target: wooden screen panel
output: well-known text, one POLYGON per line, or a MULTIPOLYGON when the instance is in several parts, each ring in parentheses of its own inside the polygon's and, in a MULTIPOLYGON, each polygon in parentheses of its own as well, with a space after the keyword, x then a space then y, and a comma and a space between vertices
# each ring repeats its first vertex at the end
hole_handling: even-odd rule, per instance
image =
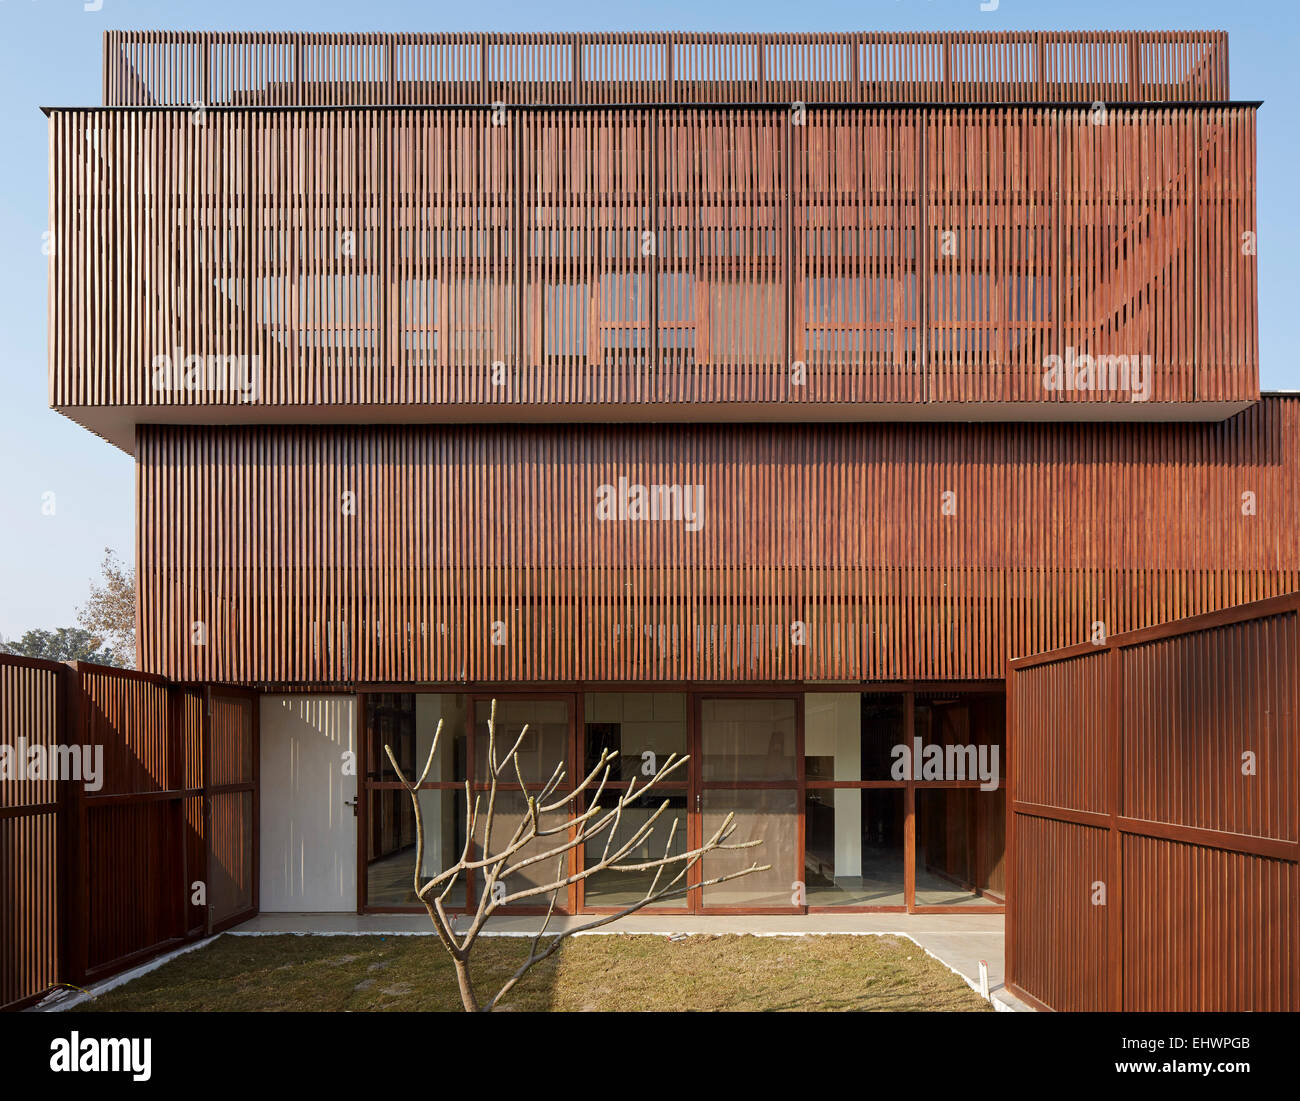
POLYGON ((1226 393, 1258 397, 1258 282, 1255 168, 1256 158, 1255 112, 1238 108, 1212 108, 1198 120, 1195 236, 1192 244, 1197 259, 1193 276, 1196 325, 1196 395, 1200 400, 1215 400, 1226 393))
POLYGON ((1049 398, 1043 387, 1045 357, 1058 350, 1058 289, 1065 274, 1056 248, 1055 193, 1057 126, 1053 112, 1031 111, 1009 118, 999 112, 936 110, 925 118, 926 261, 928 397, 937 401, 1040 401, 1049 398))
POLYGON ((1091 885, 1108 877, 1107 834, 1103 829, 1019 813, 1015 818, 1009 849, 1013 869, 1007 897, 1008 953, 1007 981, 1048 1007, 1060 1011, 1103 1011, 1110 1008, 1109 971, 1112 948, 1106 907, 1092 904, 1091 885))
POLYGON ((316 106, 342 106, 391 103, 388 67, 392 48, 391 36, 371 33, 355 34, 305 34, 293 53, 296 93, 301 104, 316 106))
POLYGON ((1297 667, 1297 616, 1290 613, 1157 640, 1121 650, 1124 782, 1120 810, 1127 817, 1286 841, 1300 841, 1300 807, 1294 797, 1300 766, 1300 750, 1295 737, 1295 671, 1297 667), (1231 655, 1232 677, 1221 675, 1225 655, 1231 655), (1245 772, 1245 753, 1255 756, 1251 772, 1245 772))
POLYGON ((65 826, 56 809, 0 816, 0 889, 6 904, 0 912, 0 1008, 13 1008, 33 1000, 60 979, 64 966, 60 938, 65 902, 60 881, 65 826))
POLYGON ((1025 37, 1011 38, 995 38, 979 33, 954 33, 947 46, 945 66, 950 89, 960 89, 960 98, 982 102, 1027 102, 1033 100, 1038 86, 1037 71, 1038 56, 1034 41, 1025 37))
POLYGON ((247 296, 247 120, 243 116, 211 114, 202 125, 182 112, 127 117, 111 114, 76 113, 51 127, 52 154, 59 194, 52 198, 52 255, 68 261, 55 263, 51 284, 50 320, 62 338, 51 342, 51 400, 81 404, 186 404, 215 400, 204 384, 185 386, 185 356, 249 354, 250 323, 247 296), (116 370, 101 373, 87 368, 92 363, 116 364, 116 370), (138 174, 147 166, 151 185, 143 187, 138 174))
POLYGON ((211 921, 214 926, 253 910, 254 874, 255 864, 253 850, 254 792, 230 791, 211 795, 210 819, 212 835, 207 856, 207 886, 211 921))
POLYGON ((581 95, 587 102, 604 104, 627 103, 662 103, 671 101, 669 80, 670 52, 661 35, 631 32, 580 36, 579 70, 581 95))
POLYGON ((715 34, 706 36, 677 36, 671 45, 674 86, 673 97, 675 101, 685 103, 755 102, 761 99, 760 84, 761 48, 757 36, 738 34, 715 34))
POLYGON ((171 737, 170 700, 167 686, 159 678, 125 676, 101 666, 83 665, 78 680, 81 699, 79 706, 84 744, 103 748, 103 784, 96 792, 87 792, 88 799, 165 791, 178 785, 180 762, 176 746, 171 737))
POLYGON ((819 402, 1079 402, 1122 404, 1142 416, 1135 391, 1152 401, 1245 400, 1258 396, 1255 257, 1241 245, 1253 216, 1253 113, 1111 111, 1099 126, 1085 112, 937 108, 919 112, 813 112, 798 126, 788 111, 591 112, 387 111, 54 114, 51 400, 55 406, 217 406, 258 421, 279 405, 456 406, 482 418, 491 405, 819 402), (1049 356, 1138 357, 1151 357, 1146 383, 1050 391, 1043 386, 1049 356), (805 386, 790 384, 794 361, 814 367, 805 386), (158 187, 136 187, 141 172, 157 176, 158 187))
POLYGON ((1175 32, 1138 32, 1128 46, 1136 71, 1130 75, 1130 86, 1139 86, 1144 98, 1158 100, 1226 98, 1229 85, 1227 37, 1224 32, 1202 32, 1186 34, 1175 32))
POLYGON ((674 400, 778 400, 789 393, 787 346, 787 129, 783 115, 732 112, 674 111, 660 115, 656 176, 659 209, 657 247, 659 258, 658 324, 660 331, 659 363, 674 400))
POLYGON ((87 971, 91 976, 111 973, 143 954, 185 934, 185 894, 181 878, 178 824, 179 803, 172 800, 106 804, 88 800, 82 825, 82 873, 87 879, 81 901, 87 971))
POLYGON ((182 806, 186 879, 182 888, 185 896, 184 913, 184 932, 186 936, 202 936, 207 934, 209 911, 206 901, 195 902, 196 895, 191 885, 197 880, 202 880, 206 885, 209 856, 209 833, 208 814, 203 795, 187 795, 182 801, 182 806))
MULTIPOLYGON (((63 786, 48 773, 43 778, 21 775, 25 770, 8 770, 0 783, 0 898, 5 899, 0 911, 0 1009, 29 1002, 60 978, 66 964, 60 938, 66 906, 61 878, 66 824, 61 801, 63 786)), ((33 746, 47 754, 62 741, 64 666, 3 654, 0 658, 0 744, 24 764, 33 746)))
POLYGON ((924 379, 920 369, 917 190, 919 169, 918 116, 902 111, 827 111, 809 115, 801 126, 792 127, 792 361, 807 364, 807 384, 789 389, 791 401, 924 401, 924 379))
POLYGON ((214 694, 211 701, 211 784, 215 786, 238 784, 252 781, 254 777, 254 738, 252 713, 253 701, 247 698, 223 696, 214 694))
POLYGON ((573 45, 569 36, 546 33, 524 37, 506 34, 490 34, 485 37, 483 55, 486 59, 486 98, 489 103, 566 104, 574 101, 573 45))
POLYGON ((1220 425, 1071 425, 491 426, 306 428, 148 428, 138 439, 143 662, 181 680, 276 681, 638 680, 909 679, 996 677, 1008 657, 1087 641, 1101 623, 1108 634, 1300 588, 1300 549, 1295 528, 1300 403, 1274 397, 1220 425), (701 523, 602 520, 596 511, 600 485, 616 497, 621 478, 630 485, 705 486, 701 523), (1258 515, 1242 514, 1243 486, 1258 495, 1258 515), (794 622, 805 624, 803 647, 791 640, 794 622), (204 624, 206 644, 193 645, 194 623, 204 624))
MULTIPOLYGON (((1168 111, 1140 112, 1102 108, 1098 111, 1061 111, 1060 120, 1063 196, 1059 276, 1065 281, 1058 355, 1125 358, 1144 365, 1150 401, 1189 401, 1195 397, 1195 324, 1185 324, 1188 304, 1194 301, 1195 255, 1187 245, 1193 238, 1199 158, 1204 157, 1195 118, 1168 111)), ((1103 387, 1056 393, 1060 401, 1114 401, 1118 394, 1103 387)), ((1249 314, 1240 323, 1251 324, 1249 314)))
POLYGON ((1138 835, 1127 835, 1121 840, 1125 882, 1133 886, 1124 895, 1122 1009, 1133 1012, 1293 1012, 1300 1003, 1300 876, 1300 863, 1138 835))
POLYGON ((276 115, 248 115, 252 162, 258 167, 252 178, 251 311, 256 324, 253 349, 262 363, 266 401, 278 404, 365 402, 405 390, 399 383, 390 389, 381 368, 380 261, 376 222, 382 140, 370 119, 355 111, 320 112, 308 111, 276 115))
POLYGON ((222 35, 193 35, 198 50, 194 56, 199 71, 192 76, 195 94, 187 99, 175 100, 159 94, 152 82, 160 72, 157 63, 134 66, 141 79, 130 84, 138 90, 136 97, 124 99, 124 103, 139 105, 174 102, 189 104, 197 102, 255 106, 296 105, 304 102, 304 89, 300 88, 302 36, 283 37, 249 34, 226 34, 222 35))
POLYGON ((203 857, 203 876, 208 892, 207 929, 214 930, 255 911, 257 859, 253 849, 257 818, 255 803, 258 796, 257 695, 214 687, 208 690, 210 779, 205 787, 207 803, 207 842, 203 857))
POLYGON ((1041 55, 1045 86, 1066 102, 1109 102, 1148 98, 1147 94, 1134 96, 1136 69, 1132 67, 1134 38, 1121 32, 1102 32, 1090 35, 1075 35, 1068 32, 1045 32, 1042 37, 1041 55))
POLYGON ((481 96, 483 51, 480 43, 468 36, 449 34, 402 34, 394 36, 390 65, 393 78, 391 102, 403 104, 465 104, 474 102, 481 96))
POLYGON ((1012 661, 1008 669, 1012 770, 1009 826, 1015 873, 1008 890, 1008 985, 1057 1009, 1105 1008, 1117 1011, 1294 1010, 1300 1003, 1300 841, 1297 837, 1297 792, 1300 788, 1296 687, 1298 592, 1273 599, 1110 636, 1094 645, 1012 661), (1104 712, 1096 737, 1105 776, 1103 809, 1087 810, 1034 802, 1044 772, 1065 763, 1055 751, 1057 730, 1073 728, 1075 712, 1090 699, 1101 699, 1104 712), (1085 945, 1067 945, 1056 977, 1041 967, 1043 915, 1071 912, 1082 892, 1098 898, 1103 887, 1107 925, 1107 953, 1099 989, 1085 945), (1104 837, 1105 858, 1064 881, 1041 874, 1049 856, 1041 842, 1045 831, 1078 838, 1090 833, 1104 837), (1078 670, 1082 661, 1088 671, 1054 696, 1045 691, 1063 666, 1078 670))
POLYGON ((855 53, 859 47, 852 37, 806 35, 762 44, 762 94, 764 99, 777 102, 852 102, 859 96, 855 53))
POLYGON ((1229 91, 1226 33, 1210 31, 1137 32, 749 33, 661 33, 389 34, 109 31, 104 36, 103 103, 115 106, 208 103, 267 106, 281 104, 347 106, 374 103, 670 103, 780 101, 866 102, 1159 101, 1226 99, 1229 91))
POLYGON ((1109 703, 1104 651, 1098 651, 1032 667, 1019 675, 1013 700, 1016 710, 1012 720, 1018 733, 1006 771, 1015 778, 1015 795, 1018 801, 1041 806, 1100 813, 1106 810, 1107 783, 1105 734, 1109 703))
POLYGON ((577 114, 545 113, 517 120, 524 158, 521 231, 525 244, 523 290, 523 359, 515 399, 547 403, 647 401, 660 396, 654 366, 652 290, 655 272, 655 228, 650 170, 654 132, 653 120, 641 113, 601 111, 577 114))
POLYGON ((70 691, 75 697, 68 740, 102 749, 103 779, 96 791, 80 785, 75 790, 73 827, 77 832, 75 862, 69 880, 75 895, 68 900, 73 981, 115 973, 186 935, 188 925, 185 852, 188 841, 182 799, 184 778, 192 772, 185 759, 192 742, 183 723, 189 713, 164 679, 137 672, 75 662, 70 691))
POLYGON ((515 161, 517 139, 508 126, 495 124, 491 114, 453 110, 445 113, 395 112, 387 117, 390 148, 384 179, 391 209, 380 216, 387 221, 387 294, 392 330, 386 355, 393 378, 402 380, 399 392, 389 387, 379 400, 387 402, 479 403, 517 400, 516 232, 515 161))

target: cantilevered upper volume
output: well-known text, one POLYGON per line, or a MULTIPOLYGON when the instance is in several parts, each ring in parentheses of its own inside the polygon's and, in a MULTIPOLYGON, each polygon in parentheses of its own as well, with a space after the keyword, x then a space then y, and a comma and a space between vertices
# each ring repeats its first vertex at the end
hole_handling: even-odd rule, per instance
POLYGON ((110 32, 105 39, 105 108, 51 108, 50 404, 130 451, 139 423, 361 423, 537 421, 1223 419, 1258 399, 1254 104, 1227 102, 1227 38, 1218 32, 965 35, 248 35, 110 32))

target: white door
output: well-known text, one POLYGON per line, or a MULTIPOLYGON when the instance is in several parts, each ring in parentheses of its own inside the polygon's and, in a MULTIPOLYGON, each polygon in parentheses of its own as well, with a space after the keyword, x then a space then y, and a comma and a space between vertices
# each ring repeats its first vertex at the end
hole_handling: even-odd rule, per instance
POLYGON ((295 695, 261 697, 260 811, 261 845, 260 908, 262 912, 304 912, 355 911, 357 902, 356 879, 357 823, 354 809, 358 791, 354 757, 357 714, 356 697, 295 695))

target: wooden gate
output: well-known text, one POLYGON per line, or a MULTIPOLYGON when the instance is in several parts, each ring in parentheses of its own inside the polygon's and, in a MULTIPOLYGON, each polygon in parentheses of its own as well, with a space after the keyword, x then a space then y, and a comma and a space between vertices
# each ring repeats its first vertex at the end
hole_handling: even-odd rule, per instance
POLYGON ((1010 759, 1007 827, 1010 868, 1006 916, 1006 983, 1015 993, 1043 1007, 1060 1010, 1249 1011, 1300 1010, 1300 593, 1167 624, 1009 663, 1007 678, 1010 759))
POLYGON ((6 755, 0 786, 0 1007, 13 1008, 33 1002, 54 985, 83 985, 122 971, 174 946, 224 928, 257 913, 257 713, 255 693, 237 687, 176 685, 154 675, 78 662, 65 665, 0 654, 0 747, 6 755))

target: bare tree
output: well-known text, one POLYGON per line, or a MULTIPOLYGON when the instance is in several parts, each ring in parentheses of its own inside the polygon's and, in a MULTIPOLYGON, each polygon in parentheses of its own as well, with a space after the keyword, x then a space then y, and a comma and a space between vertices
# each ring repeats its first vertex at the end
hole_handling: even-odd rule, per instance
MULTIPOLYGON (((657 783, 683 767, 690 758, 674 754, 638 789, 635 776, 607 809, 600 804, 617 751, 603 750, 595 767, 571 792, 556 794, 566 775, 561 762, 538 793, 528 791, 519 762, 519 752, 530 729, 526 723, 506 756, 497 759, 495 699, 488 720, 488 788, 484 807, 481 794, 472 798, 471 781, 465 781, 466 804, 465 843, 456 863, 421 883, 426 832, 418 792, 433 765, 444 724, 439 721, 421 777, 411 782, 403 773, 390 746, 384 747, 398 778, 411 796, 415 817, 416 847, 414 887, 453 963, 463 1006, 469 1012, 494 1010, 530 969, 550 957, 567 937, 611 923, 646 906, 685 894, 688 872, 708 853, 751 848, 762 842, 726 843, 736 827, 731 813, 700 848, 673 854, 679 820, 673 818, 661 858, 628 862, 628 855, 649 838, 671 802, 667 799, 623 842, 616 841, 624 811, 646 796, 657 783), (497 993, 483 1005, 475 991, 470 973, 470 955, 488 919, 501 908, 543 895, 551 896, 545 918, 530 944, 528 956, 497 993), (635 904, 557 933, 543 946, 560 890, 602 872, 652 875, 650 885, 635 904), (464 933, 458 935, 443 905, 459 878, 479 874, 483 876, 476 909, 464 933), (511 788, 510 772, 528 804, 504 844, 493 845, 499 785, 504 773, 511 788), (545 883, 507 892, 504 881, 527 868, 555 862, 555 878, 545 883), (604 836, 604 847, 599 859, 574 874, 564 872, 572 851, 604 836), (524 850, 535 841, 554 838, 548 849, 525 856, 524 850), (478 857, 473 856, 482 806, 482 840, 478 857), (563 812, 563 822, 544 826, 542 817, 563 812), (591 791, 588 810, 577 811, 579 797, 591 791)), ((705 881, 700 886, 710 886, 771 868, 755 864, 705 881)))
POLYGON ((113 550, 106 547, 101 565, 101 578, 99 582, 91 582, 89 600, 77 610, 81 627, 109 645, 113 659, 110 664, 134 668, 136 655, 135 632, 136 599, 135 594, 135 569, 121 562, 113 550))

